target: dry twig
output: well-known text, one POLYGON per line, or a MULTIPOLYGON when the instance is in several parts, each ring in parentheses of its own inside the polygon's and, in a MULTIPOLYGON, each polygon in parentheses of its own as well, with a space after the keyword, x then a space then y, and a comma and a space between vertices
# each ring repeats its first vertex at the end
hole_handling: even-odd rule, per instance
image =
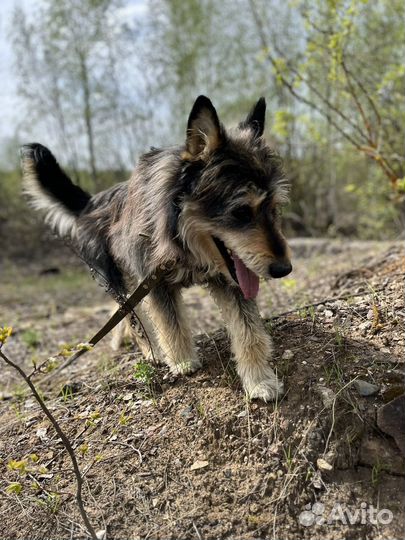
POLYGON ((98 538, 89 518, 84 506, 82 495, 83 480, 73 448, 68 438, 62 430, 58 422, 45 404, 33 383, 20 366, 19 366, 7 357, 1 349, 1 343, 0 346, 0 356, 4 362, 18 372, 18 373, 28 386, 42 410, 49 420, 60 438, 69 456, 72 463, 77 485, 76 496, 77 505, 86 528, 93 540, 97 540, 98 538))

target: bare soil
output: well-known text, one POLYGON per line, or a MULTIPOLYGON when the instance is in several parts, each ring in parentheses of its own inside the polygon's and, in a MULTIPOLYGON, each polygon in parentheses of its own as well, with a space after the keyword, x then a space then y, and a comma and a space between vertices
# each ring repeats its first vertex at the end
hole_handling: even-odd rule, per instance
MULTIPOLYGON (((403 410, 388 409, 390 428, 381 422, 381 409, 405 393, 403 332, 405 315, 403 288, 405 254, 398 243, 294 241, 295 272, 286 279, 262 284, 259 303, 275 345, 273 362, 288 391, 277 404, 246 401, 229 354, 229 344, 218 314, 205 290, 191 289, 185 296, 204 368, 192 376, 173 378, 165 367, 149 369, 132 345, 112 354, 107 340, 41 388, 47 404, 74 445, 85 480, 84 499, 93 525, 110 539, 244 539, 257 538, 298 539, 398 539, 404 537, 404 458, 400 450, 404 435, 403 410), (374 508, 380 519, 369 518, 374 508), (361 395, 373 389, 373 396, 361 395)), ((87 538, 75 501, 75 479, 63 445, 35 402, 11 368, 0 365, 0 539, 87 538)), ((112 304, 79 265, 55 254, 31 264, 1 263, 0 324, 12 325, 15 331, 3 350, 29 372, 33 365, 56 353, 66 343, 84 342, 106 321, 112 304)), ((39 385, 42 374, 32 379, 39 385)))

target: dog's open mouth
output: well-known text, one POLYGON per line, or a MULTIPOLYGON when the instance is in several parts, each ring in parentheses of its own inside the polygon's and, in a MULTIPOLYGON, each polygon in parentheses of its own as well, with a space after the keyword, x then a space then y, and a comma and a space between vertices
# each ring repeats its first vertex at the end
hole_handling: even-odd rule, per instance
POLYGON ((215 237, 213 237, 216 245, 221 254, 232 277, 239 285, 241 289, 245 299, 251 299, 256 297, 259 289, 259 277, 245 265, 243 261, 234 253, 226 247, 222 241, 215 237))

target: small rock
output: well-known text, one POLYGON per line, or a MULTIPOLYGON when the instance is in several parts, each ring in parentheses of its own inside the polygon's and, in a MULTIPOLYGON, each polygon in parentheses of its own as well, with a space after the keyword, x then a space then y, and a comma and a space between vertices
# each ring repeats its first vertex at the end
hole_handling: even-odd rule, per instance
POLYGON ((323 488, 323 484, 321 475, 320 471, 316 471, 312 478, 311 484, 312 484, 315 489, 320 490, 323 488))
POLYGON ((180 412, 181 416, 187 419, 189 419, 193 417, 193 407, 191 406, 187 406, 180 412))
POLYGON ((371 309, 367 312, 366 318, 367 317, 368 320, 372 321, 374 318, 374 311, 375 310, 371 309))
POLYGON ((98 540, 106 540, 107 537, 106 534, 107 531, 105 530, 99 530, 96 532, 96 536, 98 540))
POLYGON ((334 314, 331 310, 327 309, 324 312, 324 316, 328 319, 329 319, 333 318, 334 314))
POLYGON ((368 396, 372 396, 378 393, 380 389, 379 387, 366 381, 359 379, 358 379, 353 382, 354 386, 360 395, 365 397, 368 396))
POLYGON ((358 325, 358 329, 362 332, 366 332, 370 327, 371 329, 372 323, 369 321, 364 321, 358 325))
POLYGON ((38 428, 36 432, 36 436, 43 442, 44 442, 47 440, 48 440, 47 432, 47 428, 38 428))
POLYGON ((201 469, 206 467, 210 464, 209 463, 208 461, 198 460, 191 465, 190 470, 192 471, 201 469))
POLYGON ((334 401, 336 397, 334 392, 331 389, 321 385, 316 385, 315 388, 316 391, 321 398, 324 407, 329 408, 332 406, 334 401))
POLYGON ((293 359, 294 355, 293 351, 292 351, 288 349, 286 350, 285 350, 282 356, 282 359, 285 360, 289 360, 293 359))
POLYGON ((54 474, 52 473, 46 473, 42 474, 38 474, 38 479, 42 480, 49 479, 53 478, 54 474))
POLYGON ((317 461, 317 466, 319 470, 325 471, 329 471, 333 469, 333 465, 332 465, 322 458, 318 458, 317 461))
POLYGON ((403 422, 404 424, 405 410, 405 393, 385 405, 379 408, 377 412, 377 426, 385 433, 392 436, 401 452, 405 457, 405 432, 403 422))
POLYGON ((131 401, 133 397, 133 393, 128 393, 124 395, 122 399, 124 400, 122 401, 131 401))

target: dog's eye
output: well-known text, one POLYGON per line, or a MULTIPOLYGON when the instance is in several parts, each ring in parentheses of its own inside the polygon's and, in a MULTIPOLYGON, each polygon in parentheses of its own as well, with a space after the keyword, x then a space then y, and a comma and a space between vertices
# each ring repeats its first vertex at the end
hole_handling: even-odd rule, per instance
POLYGON ((252 221, 253 216, 253 212, 250 206, 246 205, 243 205, 233 210, 232 215, 232 216, 240 222, 244 224, 246 224, 252 221))

